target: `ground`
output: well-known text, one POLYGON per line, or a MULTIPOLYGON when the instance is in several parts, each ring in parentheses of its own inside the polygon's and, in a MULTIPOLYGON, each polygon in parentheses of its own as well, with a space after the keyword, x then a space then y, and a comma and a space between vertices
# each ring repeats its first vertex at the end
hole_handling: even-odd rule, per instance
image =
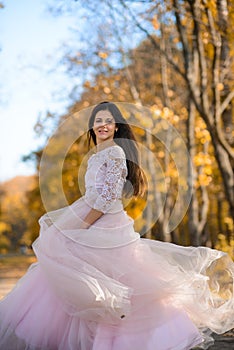
MULTIPOLYGON (((36 260, 33 255, 13 255, 1 256, 0 254, 0 299, 4 297, 13 287, 17 281, 26 271, 30 264, 34 263, 36 260)), ((211 350, 234 350, 234 329, 222 335, 214 335, 215 340, 215 344, 208 349, 211 350)))

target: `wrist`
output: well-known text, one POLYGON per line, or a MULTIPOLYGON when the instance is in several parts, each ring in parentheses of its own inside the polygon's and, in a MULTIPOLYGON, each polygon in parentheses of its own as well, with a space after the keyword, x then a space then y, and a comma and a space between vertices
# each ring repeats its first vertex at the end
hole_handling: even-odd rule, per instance
POLYGON ((84 221, 83 221, 80 228, 83 229, 88 229, 90 226, 90 224, 84 221))

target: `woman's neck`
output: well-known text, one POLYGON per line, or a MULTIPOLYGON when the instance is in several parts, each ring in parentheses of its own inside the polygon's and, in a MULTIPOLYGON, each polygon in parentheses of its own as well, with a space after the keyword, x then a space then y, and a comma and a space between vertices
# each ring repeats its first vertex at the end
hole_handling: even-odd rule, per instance
POLYGON ((97 144, 96 146, 96 150, 97 152, 109 147, 116 145, 116 143, 112 140, 110 141, 105 141, 97 144))

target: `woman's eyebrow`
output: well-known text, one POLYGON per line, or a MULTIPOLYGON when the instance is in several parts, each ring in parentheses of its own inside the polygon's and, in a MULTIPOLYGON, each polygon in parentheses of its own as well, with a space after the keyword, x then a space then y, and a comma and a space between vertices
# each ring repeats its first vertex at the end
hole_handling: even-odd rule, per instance
POLYGON ((103 117, 99 117, 95 119, 95 121, 100 120, 114 120, 114 118, 112 117, 107 117, 101 118, 103 117))

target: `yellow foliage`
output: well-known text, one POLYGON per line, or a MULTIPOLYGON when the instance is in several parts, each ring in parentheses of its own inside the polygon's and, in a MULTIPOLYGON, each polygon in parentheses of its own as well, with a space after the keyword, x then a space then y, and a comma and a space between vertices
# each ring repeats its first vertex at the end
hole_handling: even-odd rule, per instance
POLYGON ((104 87, 103 91, 107 94, 110 94, 111 93, 111 89, 108 87, 104 87))
POLYGON ((173 116, 174 115, 173 111, 168 108, 169 107, 164 107, 162 113, 162 117, 168 120, 170 120, 173 116))
POLYGON ((83 85, 85 88, 90 88, 91 86, 91 85, 89 81, 85 81, 83 85))
POLYGON ((83 104, 84 109, 85 107, 89 107, 90 104, 89 101, 84 101, 83 104))
POLYGON ((11 226, 5 222, 2 222, 1 220, 0 225, 0 236, 1 234, 1 233, 6 232, 11 230, 11 226))
POLYGON ((146 223, 146 220, 141 218, 141 220, 135 220, 134 224, 134 228, 136 232, 141 232, 141 231, 146 223))
POLYGON ((222 251, 228 253, 234 260, 234 237, 232 236, 230 240, 230 244, 227 240, 226 236, 224 234, 220 233, 218 236, 218 240, 215 246, 215 248, 222 251))
POLYGON ((152 128, 153 124, 152 120, 148 117, 146 117, 144 116, 141 120, 141 126, 142 126, 146 128, 152 128))
POLYGON ((177 169, 169 166, 169 168, 165 174, 165 176, 172 178, 174 178, 174 179, 178 177, 179 175, 179 173, 177 169))
POLYGON ((207 166, 212 164, 212 162, 209 154, 206 154, 202 152, 197 153, 194 157, 194 162, 195 166, 199 167, 202 166, 207 166))
POLYGON ((98 51, 98 56, 103 59, 107 59, 108 55, 106 52, 104 52, 100 51, 99 53, 98 51))
MULTIPOLYGON (((181 118, 177 115, 175 115, 173 111, 167 107, 165 107, 162 109, 159 108, 158 105, 154 105, 150 107, 152 114, 153 120, 157 120, 160 118, 166 119, 169 123, 173 125, 178 124, 181 118)), ((165 129, 169 128, 168 127, 168 124, 165 123, 161 126, 165 129)), ((170 90, 169 95, 172 97, 174 93, 172 90, 170 90)))
POLYGON ((156 105, 153 105, 151 108, 153 119, 157 119, 156 120, 161 116, 162 112, 160 108, 156 105))
POLYGON ((198 181, 201 186, 208 186, 212 180, 212 177, 210 176, 205 175, 207 174, 199 174, 198 177, 198 181))
POLYGON ((206 5, 212 12, 215 17, 217 13, 217 5, 216 1, 212 0, 207 0, 206 5))
POLYGON ((152 20, 152 24, 155 30, 158 30, 160 27, 160 25, 158 21, 157 16, 154 16, 152 20))
POLYGON ((180 120, 180 119, 178 115, 174 115, 173 118, 174 125, 175 124, 177 124, 180 120))
POLYGON ((134 130, 137 135, 140 136, 144 136, 145 134, 145 130, 142 128, 137 128, 137 131, 134 130))
POLYGON ((140 198, 140 197, 136 199, 134 198, 129 202, 127 203, 127 207, 126 205, 126 201, 128 201, 124 199, 124 205, 125 209, 130 216, 134 219, 138 218, 142 213, 144 209, 146 204, 146 200, 144 198, 140 198))
POLYGON ((164 158, 165 154, 165 152, 164 151, 160 151, 157 153, 157 157, 160 158, 164 158))
POLYGON ((221 91, 224 89, 224 84, 220 83, 217 85, 218 90, 221 91))
POLYGON ((225 217, 224 220, 224 222, 227 226, 232 233, 234 228, 234 223, 232 218, 230 217, 225 217))
POLYGON ((208 165, 206 165, 203 169, 204 173, 207 175, 212 175, 212 167, 208 165))
POLYGON ((0 253, 5 254, 8 250, 10 247, 11 243, 10 241, 6 236, 2 235, 0 237, 0 253))

